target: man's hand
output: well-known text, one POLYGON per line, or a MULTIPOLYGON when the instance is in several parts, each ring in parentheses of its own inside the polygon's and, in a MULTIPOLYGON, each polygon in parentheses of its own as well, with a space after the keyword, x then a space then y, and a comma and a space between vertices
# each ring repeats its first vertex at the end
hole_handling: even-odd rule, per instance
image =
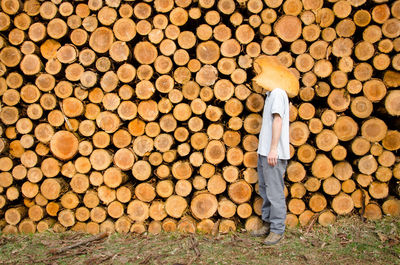
POLYGON ((274 167, 277 163, 278 156, 277 151, 278 150, 272 149, 271 149, 267 157, 268 163, 269 165, 274 167))
POLYGON ((270 151, 267 158, 268 162, 269 165, 274 167, 277 163, 278 155, 277 148, 278 150, 278 143, 280 138, 282 126, 282 119, 280 115, 274 112, 273 116, 272 131, 272 135, 270 151))

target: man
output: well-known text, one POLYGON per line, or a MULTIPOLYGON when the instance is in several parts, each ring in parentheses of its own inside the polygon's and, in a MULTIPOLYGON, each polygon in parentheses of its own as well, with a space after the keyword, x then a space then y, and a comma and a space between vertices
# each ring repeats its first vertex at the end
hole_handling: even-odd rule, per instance
POLYGON ((298 81, 287 68, 280 64, 276 57, 271 57, 263 57, 255 61, 255 69, 258 74, 253 80, 267 90, 263 113, 262 127, 259 135, 258 156, 258 164, 257 168, 259 179, 259 194, 263 198, 262 211, 262 219, 264 223, 262 228, 252 233, 255 236, 267 236, 264 242, 267 245, 273 245, 279 242, 283 237, 285 229, 286 209, 286 205, 284 193, 284 176, 290 155, 289 136, 289 104, 288 95, 295 96, 298 92, 298 81))

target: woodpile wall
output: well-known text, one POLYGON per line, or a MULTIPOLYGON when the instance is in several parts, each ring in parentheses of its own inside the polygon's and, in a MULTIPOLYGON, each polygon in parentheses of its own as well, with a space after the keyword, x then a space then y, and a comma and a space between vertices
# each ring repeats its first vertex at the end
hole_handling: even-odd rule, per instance
POLYGON ((50 228, 57 232, 69 229, 94 233, 101 231, 136 232, 184 231, 225 232, 242 227, 248 230, 259 228, 262 200, 257 194, 257 148, 264 100, 262 89, 252 84, 254 59, 262 54, 275 55, 300 78, 301 88, 299 95, 291 99, 291 137, 292 156, 285 178, 288 210, 287 223, 290 227, 317 221, 323 225, 333 224, 337 215, 359 213, 368 219, 379 219, 383 214, 400 215, 399 192, 400 166, 398 152, 400 145, 399 121, 400 109, 400 1, 370 0, 157 0, 132 1, 106 0, 73 1, 0 0, 0 39, 0 227, 4 233, 43 231, 50 228))

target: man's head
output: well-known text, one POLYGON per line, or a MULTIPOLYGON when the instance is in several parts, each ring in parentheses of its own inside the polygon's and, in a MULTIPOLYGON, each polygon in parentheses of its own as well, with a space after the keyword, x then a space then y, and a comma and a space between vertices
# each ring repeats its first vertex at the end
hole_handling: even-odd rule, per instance
POLYGON ((262 55, 257 58, 254 62, 254 70, 257 75, 253 80, 258 85, 269 91, 271 91, 278 87, 284 89, 287 93, 289 97, 294 97, 298 94, 299 90, 299 82, 296 76, 286 67, 280 63, 279 59, 275 56, 268 56, 262 55))

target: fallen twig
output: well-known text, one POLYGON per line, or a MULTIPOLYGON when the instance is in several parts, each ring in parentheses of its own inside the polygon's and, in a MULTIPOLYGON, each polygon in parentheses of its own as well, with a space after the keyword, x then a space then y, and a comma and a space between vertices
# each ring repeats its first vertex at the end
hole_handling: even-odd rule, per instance
POLYGON ((64 119, 66 123, 67 124, 69 129, 70 129, 72 132, 73 128, 69 120, 64 113, 63 107, 61 101, 59 101, 59 105, 62 113, 64 117, 64 119))
POLYGON ((100 256, 96 256, 89 259, 85 261, 85 264, 101 264, 110 259, 112 260, 113 259, 119 254, 117 253, 111 253, 113 254, 109 254, 100 256))
POLYGON ((320 212, 316 214, 315 213, 309 222, 309 224, 307 228, 306 233, 309 233, 311 229, 316 222, 318 218, 324 211, 320 212))
POLYGON ((201 254, 198 248, 198 244, 199 245, 197 240, 196 240, 193 235, 190 239, 192 244, 192 248, 195 252, 197 256, 200 256, 201 254))
POLYGON ((218 222, 215 222, 211 231, 211 235, 214 236, 218 235, 219 231, 219 228, 220 220, 216 221, 218 222))
POLYGON ((145 257, 145 259, 138 264, 149 264, 150 258, 151 260, 151 255, 147 255, 149 256, 145 257))
POLYGON ((199 258, 201 254, 200 250, 198 248, 198 241, 193 237, 195 236, 192 236, 190 237, 191 247, 194 251, 196 255, 196 256, 191 259, 188 263, 187 265, 190 265, 191 264, 199 258))
POLYGON ((76 247, 81 245, 85 244, 102 239, 108 236, 108 232, 104 232, 99 234, 88 238, 71 245, 59 248, 60 249, 54 249, 50 250, 50 253, 55 254, 57 254, 65 251, 76 247))

